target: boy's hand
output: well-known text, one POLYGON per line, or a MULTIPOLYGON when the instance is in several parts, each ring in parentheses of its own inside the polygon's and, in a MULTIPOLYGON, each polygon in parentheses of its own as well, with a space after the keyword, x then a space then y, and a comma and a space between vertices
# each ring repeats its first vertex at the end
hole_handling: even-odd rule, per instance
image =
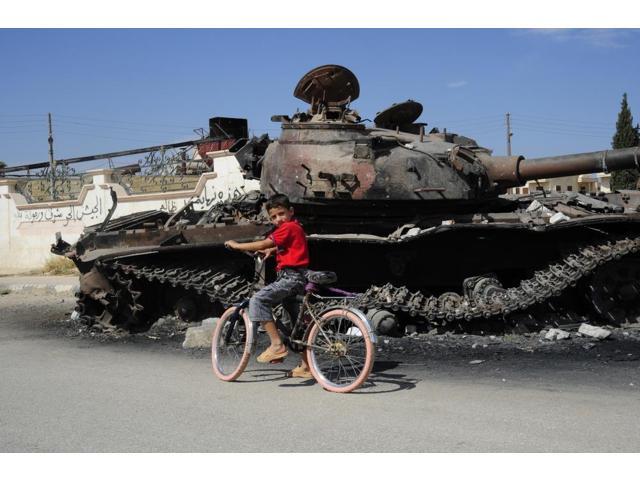
POLYGON ((258 253, 262 255, 264 260, 265 260, 271 256, 276 252, 276 247, 270 247, 272 248, 263 249, 258 251, 258 253))
POLYGON ((225 248, 232 249, 232 250, 237 249, 238 245, 239 245, 238 242, 237 242, 233 240, 229 240, 224 243, 225 248))

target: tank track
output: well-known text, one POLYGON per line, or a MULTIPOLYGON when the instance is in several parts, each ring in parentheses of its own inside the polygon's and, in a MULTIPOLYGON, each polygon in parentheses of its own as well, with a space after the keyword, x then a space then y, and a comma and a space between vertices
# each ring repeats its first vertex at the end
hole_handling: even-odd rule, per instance
POLYGON ((75 309, 85 320, 89 325, 99 324, 104 328, 123 327, 128 330, 133 329, 140 323, 139 314, 145 307, 137 302, 143 292, 134 288, 132 279, 124 277, 117 271, 107 271, 100 262, 96 262, 96 266, 112 284, 112 291, 101 291, 95 295, 87 295, 81 292, 76 292, 77 302, 75 309))
POLYGON ((466 295, 462 296, 450 291, 439 296, 427 296, 420 292, 412 292, 405 287, 398 287, 388 284, 381 286, 373 286, 355 299, 354 305, 360 308, 372 308, 407 312, 410 316, 423 318, 431 323, 443 325, 454 321, 467 320, 505 315, 539 304, 559 295, 567 288, 575 285, 582 278, 590 274, 599 266, 640 250, 640 238, 624 238, 619 240, 598 245, 589 245, 582 248, 577 253, 569 255, 561 261, 550 265, 545 269, 536 271, 532 277, 521 281, 519 286, 505 289, 494 277, 474 277, 466 280, 463 286, 466 295))
POLYGON ((132 264, 116 262, 105 265, 107 269, 113 271, 112 276, 118 277, 122 275, 130 278, 143 279, 150 282, 155 282, 181 288, 187 291, 192 291, 199 295, 207 295, 211 302, 219 302, 224 306, 228 306, 238 302, 250 295, 252 282, 241 275, 236 274, 230 269, 225 270, 216 268, 212 266, 182 267, 143 266, 132 264))
MULTIPOLYGON (((389 283, 382 286, 372 286, 367 291, 352 298, 316 302, 312 307, 317 311, 332 305, 348 305, 367 310, 371 309, 407 312, 411 317, 421 318, 434 325, 444 325, 462 320, 471 321, 475 319, 496 317, 523 310, 551 299, 593 272, 600 265, 640 251, 640 238, 625 238, 600 244, 587 245, 562 260, 534 273, 532 277, 521 281, 517 287, 505 288, 495 278, 488 276, 467 278, 463 285, 464 295, 448 292, 435 296, 426 295, 419 291, 413 293, 405 286, 395 286, 389 283)), ((124 311, 134 319, 145 307, 137 301, 145 289, 138 281, 155 282, 181 288, 188 292, 207 296, 210 302, 218 302, 225 308, 246 298, 251 295, 252 281, 228 266, 224 268, 212 266, 140 265, 116 261, 100 263, 99 267, 115 286, 115 293, 102 301, 114 316, 124 311)))

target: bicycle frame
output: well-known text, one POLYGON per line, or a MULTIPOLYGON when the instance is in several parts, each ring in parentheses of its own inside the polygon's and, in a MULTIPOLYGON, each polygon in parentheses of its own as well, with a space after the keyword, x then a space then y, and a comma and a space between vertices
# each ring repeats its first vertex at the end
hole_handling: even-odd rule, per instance
MULTIPOLYGON (((320 319, 325 312, 340 307, 334 306, 328 306, 316 315, 308 299, 313 298, 324 300, 354 298, 357 294, 337 288, 317 284, 309 281, 305 286, 305 292, 301 299, 301 307, 291 330, 278 319, 274 319, 278 329, 283 336, 283 341, 290 346, 294 346, 303 349, 311 346, 306 341, 313 324, 317 325, 324 336, 324 332, 320 323, 320 319), (306 323, 302 320, 306 313, 311 317, 311 321, 306 323), (320 290, 334 295, 319 295, 320 290)), ((260 280, 264 280, 264 260, 258 255, 242 252, 252 257, 256 261, 253 288, 260 280)), ((248 308, 249 302, 248 298, 233 306, 237 309, 233 313, 232 323, 225 340, 229 341, 233 330, 242 310, 248 308)), ((374 344, 378 341, 368 320, 362 311, 353 307, 343 307, 355 314, 367 325, 369 336, 374 344)))
POLYGON ((329 306, 315 314, 308 298, 313 297, 324 300, 351 298, 357 296, 353 293, 331 287, 322 287, 314 283, 308 283, 305 287, 305 294, 302 298, 302 302, 301 307, 292 330, 289 332, 285 325, 278 319, 276 322, 278 328, 284 336, 287 342, 303 348, 310 347, 306 340, 313 325, 317 324, 320 331, 324 335, 320 319, 325 312, 338 308, 343 308, 354 313, 366 324, 368 329, 367 333, 375 345, 377 338, 368 320, 362 311, 353 307, 345 307, 329 306), (324 296, 317 293, 320 289, 338 295, 334 296, 324 296), (306 323, 303 320, 305 313, 311 317, 311 321, 306 323))

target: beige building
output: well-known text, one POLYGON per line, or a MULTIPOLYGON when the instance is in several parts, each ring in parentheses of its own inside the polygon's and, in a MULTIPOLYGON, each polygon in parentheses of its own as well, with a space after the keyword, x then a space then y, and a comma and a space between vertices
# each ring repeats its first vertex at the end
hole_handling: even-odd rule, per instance
POLYGON ((543 190, 548 193, 556 192, 561 193, 569 192, 588 193, 596 193, 600 192, 607 193, 611 192, 610 186, 611 174, 607 173, 593 173, 574 176, 545 179, 545 178, 529 181, 523 186, 509 189, 509 193, 516 194, 527 194, 543 190))

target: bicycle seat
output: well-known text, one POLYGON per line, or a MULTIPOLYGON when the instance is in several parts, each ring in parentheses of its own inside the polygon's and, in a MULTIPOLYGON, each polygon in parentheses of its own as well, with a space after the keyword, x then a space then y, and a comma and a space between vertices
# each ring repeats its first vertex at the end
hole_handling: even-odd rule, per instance
POLYGON ((312 283, 319 285, 329 285, 335 283, 337 280, 337 276, 335 272, 327 271, 313 271, 309 270, 306 275, 307 280, 312 283))

